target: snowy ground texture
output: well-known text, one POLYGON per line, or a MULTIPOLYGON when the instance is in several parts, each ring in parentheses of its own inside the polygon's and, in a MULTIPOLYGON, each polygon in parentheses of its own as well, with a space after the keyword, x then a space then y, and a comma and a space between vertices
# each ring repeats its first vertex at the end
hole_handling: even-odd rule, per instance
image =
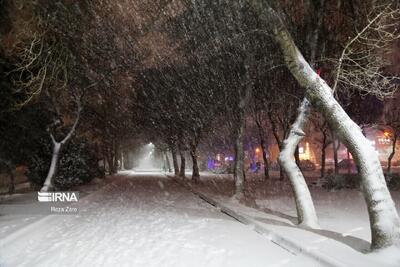
MULTIPOLYGON (((217 175, 203 172, 201 184, 190 184, 194 190, 215 201, 220 205, 242 216, 255 225, 260 226, 277 235, 290 243, 288 247, 313 253, 318 259, 319 255, 336 266, 400 266, 400 248, 391 248, 379 253, 369 253, 370 242, 370 232, 368 216, 366 207, 361 191, 354 189, 345 189, 337 191, 329 191, 319 187, 309 186, 315 205, 321 228, 320 230, 302 229, 296 226, 297 221, 296 212, 292 190, 287 180, 281 181, 274 177, 266 181, 259 175, 248 176, 245 187, 246 199, 240 203, 231 198, 234 191, 232 178, 228 175, 217 175)), ((400 214, 400 196, 398 191, 393 191, 392 196, 400 214)))
POLYGON ((301 253, 290 252, 272 242, 265 236, 256 232, 252 227, 243 224, 222 213, 180 185, 161 174, 131 174, 125 173, 99 190, 85 197, 80 203, 80 215, 56 215, 48 216, 6 235, 3 227, 3 233, 0 243, 0 266, 156 266, 311 266, 321 266, 319 263, 301 253))

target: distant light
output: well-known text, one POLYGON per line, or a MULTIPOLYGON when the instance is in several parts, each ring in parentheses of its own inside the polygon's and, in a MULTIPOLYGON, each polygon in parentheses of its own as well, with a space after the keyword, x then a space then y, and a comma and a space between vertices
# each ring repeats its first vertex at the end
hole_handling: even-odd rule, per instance
POLYGON ((260 153, 260 148, 256 148, 255 151, 256 153, 260 153))
POLYGON ((386 131, 383 133, 385 137, 389 137, 390 135, 391 134, 387 131, 386 131))

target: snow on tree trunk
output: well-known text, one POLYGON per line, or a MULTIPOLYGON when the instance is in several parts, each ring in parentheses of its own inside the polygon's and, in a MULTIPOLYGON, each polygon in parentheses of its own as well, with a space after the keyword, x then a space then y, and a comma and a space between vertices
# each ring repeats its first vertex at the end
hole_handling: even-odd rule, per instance
MULTIPOLYGON (((349 149, 355 160, 358 166, 361 178, 363 194, 368 208, 372 236, 371 249, 377 249, 387 247, 395 244, 400 246, 400 221, 393 201, 387 187, 377 152, 370 142, 363 134, 359 126, 351 120, 351 119, 333 96, 332 90, 323 79, 318 76, 304 58, 296 46, 290 34, 277 14, 272 8, 267 7, 268 15, 266 19, 273 28, 274 37, 281 48, 287 66, 302 88, 306 89, 306 96, 319 112, 321 112, 331 127, 336 133, 340 141, 349 149)), ((260 5, 259 1, 252 1, 252 4, 256 4, 258 10, 264 10, 260 5)))
POLYGON ((299 109, 299 115, 294 123, 291 127, 289 135, 283 142, 283 148, 279 155, 278 159, 280 164, 284 169, 290 181, 294 194, 299 225, 310 228, 319 228, 319 225, 311 195, 303 175, 300 169, 296 163, 293 156, 296 148, 305 135, 303 130, 309 116, 309 104, 308 99, 304 98, 299 109))
POLYGON ((193 147, 190 152, 190 153, 192 160, 193 165, 192 168, 193 169, 192 174, 192 178, 195 183, 198 183, 200 179, 199 169, 198 164, 197 156, 197 152, 195 147, 193 147))
POLYGON ((43 186, 41 189, 42 193, 43 192, 51 191, 53 188, 53 180, 55 175, 57 171, 58 162, 60 154, 61 146, 62 146, 60 142, 55 142, 53 143, 53 147, 52 158, 50 168, 49 170, 43 186))
POLYGON ((49 170, 43 186, 41 189, 42 192, 46 192, 53 189, 54 185, 53 184, 53 180, 56 174, 61 150, 65 144, 69 141, 74 133, 79 122, 82 109, 81 102, 81 98, 77 99, 77 115, 73 125, 72 126, 68 133, 61 142, 57 142, 53 134, 51 132, 50 135, 53 145, 53 149, 52 158, 49 170))
POLYGON ((185 170, 186 160, 184 154, 184 152, 180 151, 180 154, 181 162, 179 176, 183 178, 185 178, 185 170))

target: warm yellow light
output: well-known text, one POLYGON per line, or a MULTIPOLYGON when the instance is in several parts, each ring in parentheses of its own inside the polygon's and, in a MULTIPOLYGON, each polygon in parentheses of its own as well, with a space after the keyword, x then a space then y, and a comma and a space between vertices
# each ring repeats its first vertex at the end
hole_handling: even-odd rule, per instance
POLYGON ((255 151, 257 153, 261 152, 260 151, 260 148, 256 148, 255 151))
POLYGON ((390 135, 390 133, 386 131, 383 133, 385 137, 389 137, 390 135))

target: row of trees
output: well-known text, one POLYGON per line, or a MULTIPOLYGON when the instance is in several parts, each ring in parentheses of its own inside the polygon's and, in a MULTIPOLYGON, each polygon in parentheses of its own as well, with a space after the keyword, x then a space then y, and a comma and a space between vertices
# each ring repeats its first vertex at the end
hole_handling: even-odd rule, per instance
MULTIPOLYGON (((241 198, 244 192, 244 151, 243 147, 247 118, 253 116, 258 127, 260 140, 265 161, 267 147, 264 126, 268 124, 281 151, 278 161, 290 180, 294 191, 299 223, 306 227, 318 228, 318 222, 311 197, 298 163, 298 144, 304 136, 311 107, 318 115, 322 134, 332 131, 333 143, 337 139, 347 147, 357 163, 363 186, 363 191, 371 222, 372 248, 381 248, 400 243, 400 222, 388 190, 376 152, 359 127, 347 114, 342 106, 355 95, 370 94, 383 99, 395 91, 395 79, 387 68, 391 47, 398 36, 397 27, 399 11, 396 1, 353 1, 339 2, 331 0, 317 1, 310 0, 301 5, 280 1, 240 0, 236 1, 188 0, 155 1, 143 2, 100 0, 94 2, 58 0, 20 1, 5 1, 0 10, 3 14, 1 51, 4 74, 1 81, 7 89, 3 92, 8 102, 2 109, 2 121, 16 123, 23 128, 32 111, 37 117, 35 129, 52 147, 52 156, 47 165, 47 176, 41 176, 42 190, 51 190, 54 186, 60 163, 71 148, 72 139, 79 137, 89 139, 97 155, 107 161, 111 173, 115 172, 122 145, 135 135, 143 134, 155 143, 171 151, 175 173, 184 177, 185 163, 184 151, 189 151, 193 162, 193 180, 199 182, 198 147, 201 141, 218 132, 229 140, 235 155, 234 174, 236 197, 241 198), (180 153, 181 163, 179 169, 176 155, 180 153)), ((7 167, 24 162, 22 153, 9 144, 16 142, 9 125, 1 131, 7 138, 2 139, 3 147, 1 157, 7 167)), ((36 133, 30 127, 25 136, 29 143, 35 143, 36 133)))

